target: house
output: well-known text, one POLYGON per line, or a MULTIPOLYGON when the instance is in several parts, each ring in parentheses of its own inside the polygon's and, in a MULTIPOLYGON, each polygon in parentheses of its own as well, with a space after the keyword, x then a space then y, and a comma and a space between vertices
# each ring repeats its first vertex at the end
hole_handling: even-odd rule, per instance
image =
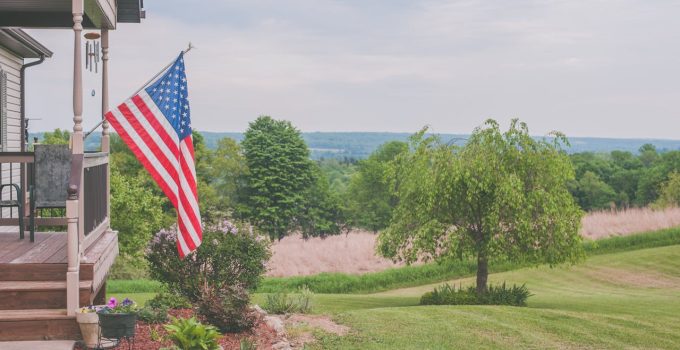
MULTIPOLYGON (((4 186, 0 204, 17 205, 3 208, 0 219, 0 323, 0 340, 78 339, 81 335, 74 316, 79 307, 103 301, 106 288, 106 277, 118 253, 117 233, 111 229, 109 213, 109 126, 105 121, 102 125, 102 140, 99 152, 85 152, 83 145, 83 108, 84 32, 95 32, 101 35, 102 116, 108 109, 109 30, 115 30, 118 23, 139 23, 144 15, 141 0, 2 0, 0 6, 0 186, 4 186), (73 125, 64 125, 63 129, 73 130, 70 145, 63 149, 66 153, 64 172, 39 170, 51 160, 27 149, 25 137, 26 118, 24 105, 39 102, 25 101, 24 92, 30 67, 49 59, 53 53, 47 48, 50 43, 39 43, 21 28, 59 28, 73 30, 73 86, 64 88, 73 89, 73 125), (65 190, 57 193, 62 199, 65 215, 46 217, 34 215, 38 230, 30 235, 31 202, 39 197, 39 188, 58 188, 63 185, 65 190), (65 232, 41 232, 44 227, 65 227, 65 232)), ((32 75, 30 79, 50 79, 32 75)))

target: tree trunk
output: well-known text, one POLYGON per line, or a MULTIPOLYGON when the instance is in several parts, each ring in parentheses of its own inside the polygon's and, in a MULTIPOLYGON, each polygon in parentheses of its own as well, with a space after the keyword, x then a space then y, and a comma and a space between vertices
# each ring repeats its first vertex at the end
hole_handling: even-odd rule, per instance
POLYGON ((478 255, 477 276, 476 281, 476 286, 477 294, 483 294, 487 292, 488 268, 488 260, 486 252, 479 252, 478 255))

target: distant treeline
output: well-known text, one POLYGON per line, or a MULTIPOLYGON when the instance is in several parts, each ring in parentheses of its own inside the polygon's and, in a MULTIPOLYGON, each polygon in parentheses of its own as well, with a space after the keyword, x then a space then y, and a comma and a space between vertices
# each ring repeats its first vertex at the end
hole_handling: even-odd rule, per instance
MULTIPOLYGON (((306 132, 301 134, 309 148, 312 159, 332 158, 340 160, 357 159, 365 159, 381 145, 387 142, 394 141, 406 142, 411 134, 407 133, 367 132, 306 132)), ((651 144, 660 152, 675 150, 680 150, 680 140, 636 139, 590 138, 573 137, 569 139, 571 146, 567 149, 571 153, 589 152, 600 153, 609 153, 613 151, 625 151, 635 153, 645 144, 651 144)), ((216 149, 220 139, 227 137, 234 139, 240 143, 243 138, 244 133, 234 132, 201 132, 206 145, 209 149, 216 149)), ((439 134, 442 140, 461 144, 465 142, 469 135, 461 134, 439 134)), ((95 132, 86 139, 86 149, 95 149, 100 143, 100 133, 95 132)), ((33 140, 34 137, 42 138, 42 132, 38 133, 31 133, 29 140, 33 140)))

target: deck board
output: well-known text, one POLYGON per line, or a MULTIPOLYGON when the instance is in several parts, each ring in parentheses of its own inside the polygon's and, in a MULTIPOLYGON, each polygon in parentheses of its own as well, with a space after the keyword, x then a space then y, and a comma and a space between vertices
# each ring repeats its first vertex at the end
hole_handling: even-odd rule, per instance
POLYGON ((64 244, 61 248, 57 250, 49 257, 42 262, 44 263, 60 263, 66 261, 67 261, 67 244, 64 244))
MULTIPOLYGON (((67 238, 65 233, 53 233, 49 234, 45 233, 48 237, 43 241, 39 243, 36 242, 32 243, 28 240, 25 240, 29 246, 25 252, 9 262, 12 263, 43 263, 57 251, 67 244, 66 238, 67 238)), ((64 256, 64 262, 66 261, 64 256)))
MULTIPOLYGON (((16 232, 0 232, 0 264, 63 264, 67 262, 67 234, 64 232, 35 232, 35 242, 30 242, 27 232, 25 239, 21 240, 18 237, 18 233, 16 232)), ((114 234, 105 234, 86 250, 81 263, 96 263, 102 256, 117 236, 114 234)))

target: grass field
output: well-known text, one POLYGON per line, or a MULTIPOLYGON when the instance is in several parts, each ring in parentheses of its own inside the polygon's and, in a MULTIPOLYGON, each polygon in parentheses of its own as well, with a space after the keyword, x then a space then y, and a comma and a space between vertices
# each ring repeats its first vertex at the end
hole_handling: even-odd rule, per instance
MULTIPOLYGON (((526 283, 533 294, 526 308, 486 306, 418 306, 419 296, 440 284, 433 284, 369 294, 319 294, 314 297, 315 307, 314 312, 331 315, 334 320, 352 328, 350 334, 342 337, 320 332, 315 333, 318 341, 311 347, 317 349, 451 349, 457 348, 526 349, 558 348, 563 349, 680 349, 680 245, 665 246, 592 256, 583 264, 552 269, 545 267, 521 269, 490 275, 491 282, 526 283)), ((151 293, 116 295, 129 296, 141 301, 154 295, 151 293)), ((474 283, 471 278, 451 281, 457 284, 474 283)), ((264 295, 256 294, 253 301, 258 304, 264 295)))
MULTIPOLYGON (((474 261, 451 260, 440 264, 434 263, 420 265, 391 268, 383 271, 361 274, 326 273, 309 276, 279 277, 266 277, 259 287, 259 292, 265 293, 282 292, 295 292, 304 286, 318 293, 347 293, 364 294, 411 286, 417 286, 475 275, 476 265, 474 261)), ((584 244, 584 249, 587 255, 591 256, 648 248, 680 244, 680 228, 673 228, 636 235, 611 237, 597 240, 587 240, 584 244)), ((146 280, 112 280, 108 282, 107 290, 112 293, 136 293, 153 292, 159 290, 160 286, 158 282, 146 280)), ((491 272, 500 272, 517 269, 524 266, 497 261, 490 264, 491 272)))
MULTIPOLYGON (((326 349, 466 349, 474 348, 523 349, 533 348, 592 349, 675 349, 680 348, 680 245, 592 257, 579 267, 550 269, 546 268, 524 269, 491 275, 491 282, 526 283, 534 295, 526 308, 485 306, 403 306, 416 304, 419 295, 432 289, 435 285, 396 290, 367 296, 365 305, 356 300, 319 299, 319 309, 330 311, 338 322, 349 326, 354 330, 351 336, 320 335, 315 348, 326 349), (386 307, 382 306, 381 299, 395 301, 402 304, 386 307)), ((473 283, 472 279, 463 279, 452 283, 473 283)))

